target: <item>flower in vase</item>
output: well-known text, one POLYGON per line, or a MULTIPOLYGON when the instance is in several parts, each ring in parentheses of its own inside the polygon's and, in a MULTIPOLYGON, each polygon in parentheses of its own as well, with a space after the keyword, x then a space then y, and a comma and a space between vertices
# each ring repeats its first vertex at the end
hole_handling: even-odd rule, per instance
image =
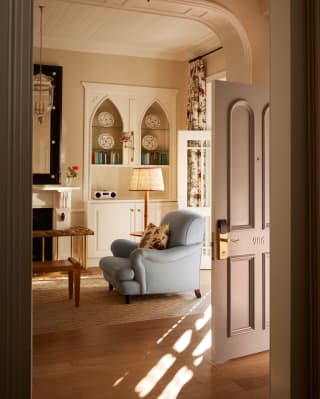
POLYGON ((77 174, 79 169, 80 168, 76 165, 72 166, 68 166, 66 176, 68 178, 73 178, 77 177, 77 174))

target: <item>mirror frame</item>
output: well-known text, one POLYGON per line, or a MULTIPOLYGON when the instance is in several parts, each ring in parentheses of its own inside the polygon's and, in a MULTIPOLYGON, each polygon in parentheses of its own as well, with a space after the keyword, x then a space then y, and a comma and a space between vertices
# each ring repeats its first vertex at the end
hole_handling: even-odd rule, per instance
MULTIPOLYGON (((50 173, 33 173, 33 184, 60 184, 60 155, 61 133, 62 109, 62 66, 42 65, 42 72, 47 75, 53 78, 54 91, 53 102, 55 108, 51 112, 50 141, 50 173)), ((34 74, 39 73, 40 68, 40 64, 34 64, 34 74)))

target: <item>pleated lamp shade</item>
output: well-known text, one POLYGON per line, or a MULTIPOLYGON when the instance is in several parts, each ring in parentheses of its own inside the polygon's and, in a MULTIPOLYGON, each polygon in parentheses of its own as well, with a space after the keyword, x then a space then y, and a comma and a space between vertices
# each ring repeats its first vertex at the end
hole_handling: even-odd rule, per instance
POLYGON ((164 191, 164 184, 162 172, 162 168, 134 168, 132 170, 129 185, 129 191, 164 191))

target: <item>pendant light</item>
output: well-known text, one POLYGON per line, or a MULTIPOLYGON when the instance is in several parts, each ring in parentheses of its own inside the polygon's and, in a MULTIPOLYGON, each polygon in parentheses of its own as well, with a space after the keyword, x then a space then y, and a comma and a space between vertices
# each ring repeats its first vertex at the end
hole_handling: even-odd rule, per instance
POLYGON ((43 12, 44 6, 39 5, 40 13, 40 51, 39 70, 38 74, 34 75, 33 80, 33 112, 36 117, 41 124, 45 116, 48 113, 53 109, 53 101, 54 87, 52 83, 53 80, 54 79, 42 73, 42 58, 43 36, 43 12))

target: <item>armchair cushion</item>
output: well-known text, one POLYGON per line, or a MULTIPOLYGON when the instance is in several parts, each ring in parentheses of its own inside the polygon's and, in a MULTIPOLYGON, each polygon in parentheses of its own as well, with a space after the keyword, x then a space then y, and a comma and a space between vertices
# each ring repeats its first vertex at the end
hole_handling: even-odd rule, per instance
POLYGON ((168 237, 169 233, 169 225, 167 224, 163 224, 158 227, 151 223, 147 226, 147 227, 141 240, 139 246, 139 248, 145 248, 162 250, 167 248, 168 237))

